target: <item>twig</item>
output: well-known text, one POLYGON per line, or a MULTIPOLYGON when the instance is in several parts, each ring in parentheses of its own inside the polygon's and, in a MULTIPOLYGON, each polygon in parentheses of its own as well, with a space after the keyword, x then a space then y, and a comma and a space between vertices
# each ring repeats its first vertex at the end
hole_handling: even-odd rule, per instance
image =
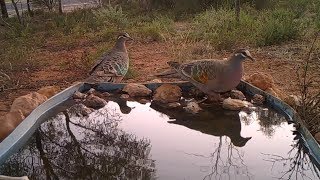
POLYGON ((7 79, 11 81, 11 80, 10 76, 5 73, 0 71, 0 74, 4 75, 7 79))

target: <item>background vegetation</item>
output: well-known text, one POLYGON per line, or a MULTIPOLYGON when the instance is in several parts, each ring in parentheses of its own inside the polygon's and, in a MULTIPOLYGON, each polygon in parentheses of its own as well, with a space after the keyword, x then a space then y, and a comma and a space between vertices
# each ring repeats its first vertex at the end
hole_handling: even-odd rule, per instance
MULTIPOLYGON (((185 59, 189 52, 188 46, 196 46, 193 53, 198 55, 205 54, 209 57, 212 51, 231 51, 238 47, 252 47, 257 48, 278 45, 295 42, 311 43, 315 33, 320 30, 320 0, 241 0, 239 17, 237 17, 235 4, 236 0, 101 0, 96 8, 77 10, 63 14, 58 0, 30 0, 33 5, 29 10, 19 11, 19 16, 7 18, 3 16, 0 21, 0 88, 4 89, 12 87, 17 83, 12 80, 15 73, 24 70, 31 71, 45 66, 45 62, 39 60, 39 53, 49 42, 55 44, 54 50, 58 51, 74 49, 79 46, 79 42, 85 41, 86 44, 91 44, 98 50, 94 53, 84 53, 81 58, 80 64, 75 64, 77 68, 88 69, 105 50, 111 47, 118 31, 126 31, 138 41, 144 42, 157 41, 164 41, 171 45, 168 51, 172 51, 178 59, 185 59)), ((319 59, 310 57, 308 63, 311 69, 318 68, 319 59)), ((314 45, 313 55, 318 53, 320 48, 320 44, 317 40, 314 45)), ((134 77, 135 71, 131 68, 129 77, 134 77)), ((59 66, 68 68, 64 63, 59 66)), ((320 86, 312 85, 315 90, 320 86)))

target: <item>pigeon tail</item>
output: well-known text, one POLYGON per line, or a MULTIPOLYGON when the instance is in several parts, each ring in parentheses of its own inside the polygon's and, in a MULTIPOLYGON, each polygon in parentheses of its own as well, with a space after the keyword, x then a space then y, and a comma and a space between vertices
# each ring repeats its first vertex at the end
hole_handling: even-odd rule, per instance
POLYGON ((180 63, 179 63, 175 61, 171 61, 167 62, 168 65, 177 70, 180 66, 180 63))

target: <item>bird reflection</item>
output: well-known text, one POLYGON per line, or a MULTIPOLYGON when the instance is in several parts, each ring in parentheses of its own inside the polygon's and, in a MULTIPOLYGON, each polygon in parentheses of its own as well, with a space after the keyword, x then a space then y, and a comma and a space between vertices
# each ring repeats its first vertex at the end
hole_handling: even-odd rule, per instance
POLYGON ((155 104, 151 104, 151 108, 152 108, 169 116, 171 118, 176 120, 174 121, 170 121, 170 123, 181 125, 185 126, 191 129, 199 131, 203 133, 215 136, 225 136, 229 137, 233 145, 238 146, 236 147, 241 147, 245 146, 247 142, 252 138, 250 137, 241 137, 241 122, 239 117, 238 112, 227 112, 218 106, 214 106, 207 108, 208 110, 199 113, 195 115, 185 113, 183 109, 178 109, 174 111, 162 107, 155 104))
POLYGON ((128 106, 127 105, 127 100, 119 98, 112 100, 113 101, 117 103, 119 105, 121 113, 124 114, 129 114, 131 112, 132 108, 128 106))

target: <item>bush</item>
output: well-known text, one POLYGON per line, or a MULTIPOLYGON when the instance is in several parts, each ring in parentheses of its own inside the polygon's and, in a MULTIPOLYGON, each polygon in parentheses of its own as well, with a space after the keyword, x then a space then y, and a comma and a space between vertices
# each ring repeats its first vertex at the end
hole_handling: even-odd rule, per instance
POLYGON ((294 18, 295 16, 293 12, 287 10, 281 9, 277 10, 275 10, 270 12, 262 13, 259 19, 260 23, 261 22, 260 26, 258 30, 260 38, 261 39, 257 39, 257 45, 264 45, 262 46, 268 45, 279 44, 279 43, 298 38, 301 29, 300 29, 298 21, 294 18))
POLYGON ((262 46, 277 44, 290 40, 298 38, 302 30, 300 26, 300 22, 295 17, 294 13, 283 9, 258 12, 249 8, 241 11, 239 23, 236 20, 234 10, 230 9, 211 9, 197 15, 194 19, 192 37, 196 40, 204 40, 210 42, 216 49, 230 49, 247 44, 262 46))
POLYGON ((109 5, 107 7, 93 11, 93 13, 95 16, 97 21, 106 26, 114 26, 118 28, 119 29, 125 29, 129 24, 126 14, 124 14, 121 7, 120 6, 116 6, 112 7, 113 6, 109 5))
POLYGON ((241 45, 241 44, 249 42, 250 43, 255 36, 256 20, 251 16, 243 12, 240 15, 240 22, 237 22, 234 11, 230 9, 217 9, 219 10, 212 9, 200 14, 195 17, 193 24, 193 30, 192 37, 198 40, 204 40, 210 42, 215 48, 220 49, 229 49, 233 48, 237 45, 241 45))
POLYGON ((138 28, 138 32, 142 38, 148 38, 152 40, 157 41, 165 40, 171 36, 174 32, 174 24, 173 20, 165 16, 161 16, 156 18, 150 22, 145 22, 139 30, 138 28))

